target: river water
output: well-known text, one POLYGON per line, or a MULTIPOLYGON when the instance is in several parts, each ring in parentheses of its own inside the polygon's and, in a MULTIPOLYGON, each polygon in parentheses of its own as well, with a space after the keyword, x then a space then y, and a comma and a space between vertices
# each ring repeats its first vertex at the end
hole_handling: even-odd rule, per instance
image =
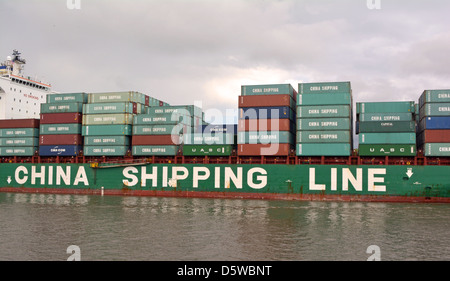
POLYGON ((43 260, 62 261, 76 257, 81 260, 110 261, 122 260, 173 261, 317 261, 351 260, 364 261, 369 259, 394 260, 450 260, 450 204, 327 202, 272 201, 258 200, 175 198, 69 195, 0 193, 0 260, 43 260))

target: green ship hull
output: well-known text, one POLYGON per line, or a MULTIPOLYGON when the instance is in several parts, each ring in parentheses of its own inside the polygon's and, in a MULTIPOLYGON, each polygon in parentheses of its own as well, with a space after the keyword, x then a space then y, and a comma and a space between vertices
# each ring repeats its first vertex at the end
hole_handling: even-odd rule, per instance
POLYGON ((246 164, 138 164, 126 166, 120 165, 67 164, 1 163, 0 168, 0 192, 14 192, 115 195, 226 198, 294 200, 372 201, 383 202, 450 202, 450 166, 378 165, 326 165, 246 164))

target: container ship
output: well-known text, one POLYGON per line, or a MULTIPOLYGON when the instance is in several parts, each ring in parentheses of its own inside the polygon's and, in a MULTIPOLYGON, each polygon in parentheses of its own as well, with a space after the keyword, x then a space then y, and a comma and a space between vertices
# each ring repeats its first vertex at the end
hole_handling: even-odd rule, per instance
POLYGON ((171 105, 154 97, 139 92, 59 93, 51 91, 51 86, 22 76, 21 71, 25 62, 15 50, 0 67, 0 191, 57 194, 75 194, 255 199, 396 202, 419 202, 450 203, 450 90, 424 90, 415 101, 354 102, 350 81, 299 83, 297 89, 288 84, 242 85, 238 101, 238 124, 208 124, 202 109, 194 105, 171 105))

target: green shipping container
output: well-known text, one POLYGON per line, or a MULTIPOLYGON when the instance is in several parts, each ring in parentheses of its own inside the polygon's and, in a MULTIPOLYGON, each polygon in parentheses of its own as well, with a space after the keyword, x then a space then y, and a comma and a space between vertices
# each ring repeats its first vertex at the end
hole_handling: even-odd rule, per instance
POLYGON ((61 94, 48 94, 46 97, 46 102, 49 103, 87 103, 88 94, 84 93, 63 93, 61 94))
POLYGON ((145 107, 141 104, 137 103, 133 104, 132 102, 113 102, 109 103, 101 103, 83 104, 83 114, 107 114, 130 113, 134 113, 139 114, 143 112, 145 107))
POLYGON ((425 143, 423 146, 425 156, 450 156, 450 143, 425 143))
POLYGON ((133 114, 126 113, 123 113, 119 114, 88 114, 83 115, 82 124, 85 125, 110 125, 125 124, 129 124, 131 125, 133 121, 133 114))
POLYGON ((233 146, 231 145, 183 145, 182 151, 184 156, 229 156, 231 155, 233 146))
POLYGON ((359 144, 358 154, 361 156, 416 156, 416 145, 406 144, 359 144))
POLYGON ((130 147, 128 146, 88 146, 84 145, 83 152, 85 156, 125 156, 130 149, 130 147))
POLYGON ((133 122, 134 125, 160 125, 164 124, 165 125, 175 125, 179 123, 191 126, 193 125, 193 117, 189 115, 182 115, 176 112, 171 113, 167 113, 145 114, 140 114, 135 116, 133 122))
POLYGON ((297 118, 321 118, 342 117, 351 118, 351 109, 349 105, 324 105, 318 106, 297 106, 297 118))
POLYGON ((40 127, 40 134, 43 135, 47 135, 52 134, 50 135, 61 134, 81 134, 82 127, 81 124, 75 123, 69 123, 67 124, 41 124, 40 127))
POLYGON ((0 147, 0 156, 32 156, 36 154, 38 150, 38 147, 36 146, 32 146, 28 147, 0 147))
POLYGON ((413 121, 413 115, 412 113, 408 113, 404 112, 406 113, 362 113, 357 115, 357 120, 360 121, 364 122, 373 121, 413 121))
POLYGON ((350 143, 352 140, 352 135, 350 131, 297 131, 297 137, 296 142, 299 143, 350 143))
POLYGON ((299 143, 296 148, 297 148, 296 152, 297 156, 351 156, 351 144, 345 143, 299 143))
POLYGON ((420 110, 420 119, 421 119, 428 116, 450 116, 450 103, 426 103, 420 110))
POLYGON ((362 144, 416 144, 416 134, 414 133, 360 133, 359 136, 359 143, 362 144))
POLYGON ((150 145, 148 146, 132 146, 132 154, 135 156, 154 156, 152 155, 159 156, 174 156, 178 154, 178 150, 179 148, 178 146, 168 145, 150 145))
POLYGON ((41 106, 41 114, 44 113, 67 113, 82 112, 83 107, 83 103, 78 103, 74 102, 76 103, 42 103, 41 106))
POLYGON ((317 93, 321 94, 326 93, 351 93, 351 83, 349 82, 316 82, 312 83, 299 83, 298 86, 298 93, 301 94, 312 94, 317 93))
POLYGON ((235 143, 234 134, 228 133, 215 133, 211 134, 205 133, 204 134, 200 133, 193 133, 191 134, 186 134, 183 136, 184 142, 184 144, 193 145, 191 144, 202 145, 211 145, 216 144, 221 145, 228 144, 233 144, 235 143))
POLYGON ((363 113, 401 113, 408 112, 415 113, 415 105, 414 101, 402 101, 398 102, 372 102, 356 103, 356 114, 363 113))
POLYGON ((196 116, 201 118, 202 116, 202 109, 196 106, 192 105, 181 105, 177 106, 164 106, 148 107, 146 110, 146 114, 149 114, 157 116, 157 114, 165 114, 169 113, 170 114, 175 112, 181 115, 185 115, 196 116))
POLYGON ((242 85, 241 88, 241 95, 245 96, 248 95, 276 95, 274 94, 283 95, 290 95, 294 97, 295 94, 297 94, 293 87, 289 84, 268 84, 266 85, 242 85))
POLYGON ((238 132, 238 141, 237 139, 238 144, 259 144, 280 143, 286 143, 295 144, 295 135, 288 131, 247 131, 245 132, 238 132))
POLYGON ((176 124, 178 125, 134 125, 133 128, 133 135, 168 135, 175 134, 177 135, 192 132, 192 128, 189 126, 181 124, 176 124))
POLYGON ((350 118, 298 118, 297 121, 297 127, 296 125, 297 130, 310 130, 308 131, 317 130, 351 130, 351 125, 350 118))
POLYGON ((419 108, 420 108, 426 103, 450 103, 450 89, 445 89, 447 90, 425 90, 422 94, 419 99, 419 108))
POLYGON ((126 146, 130 145, 130 137, 128 136, 87 136, 85 137, 84 138, 84 145, 89 146, 112 146, 110 145, 117 146, 126 146))
POLYGON ((10 129, 0 129, 0 137, 4 138, 31 137, 39 137, 39 129, 35 128, 14 128, 10 129))
POLYGON ((311 94, 298 94, 297 97, 297 105, 351 105, 352 103, 352 97, 350 93, 331 93, 326 94, 315 95, 311 94))
POLYGON ((82 126, 82 135, 85 136, 122 136, 131 135, 132 131, 132 126, 130 125, 88 125, 86 126, 82 126))
POLYGON ((94 93, 90 93, 88 96, 88 103, 100 103, 121 102, 134 102, 138 103, 145 104, 145 95, 141 93, 137 92, 130 91, 126 92, 114 92, 94 93))
POLYGON ((375 121, 371 121, 367 122, 359 122, 359 133, 364 133, 369 132, 367 133, 376 132, 415 132, 416 130, 416 125, 414 121, 379 121, 373 122, 375 121))
POLYGON ((22 147, 26 147, 31 146, 35 147, 39 146, 39 138, 35 137, 26 137, 22 138, 0 138, 0 146, 13 147, 21 146, 22 147))

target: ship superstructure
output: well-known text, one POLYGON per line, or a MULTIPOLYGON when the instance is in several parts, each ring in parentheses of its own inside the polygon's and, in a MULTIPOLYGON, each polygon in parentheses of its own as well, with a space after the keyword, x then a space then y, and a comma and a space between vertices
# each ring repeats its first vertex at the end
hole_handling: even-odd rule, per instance
POLYGON ((47 94, 52 93, 50 84, 37 81, 23 74, 24 67, 26 63, 25 59, 21 58, 21 53, 14 49, 12 56, 8 56, 4 62, 0 66, 0 119, 36 118, 39 118, 40 112, 40 107, 41 103, 45 103, 47 94))

